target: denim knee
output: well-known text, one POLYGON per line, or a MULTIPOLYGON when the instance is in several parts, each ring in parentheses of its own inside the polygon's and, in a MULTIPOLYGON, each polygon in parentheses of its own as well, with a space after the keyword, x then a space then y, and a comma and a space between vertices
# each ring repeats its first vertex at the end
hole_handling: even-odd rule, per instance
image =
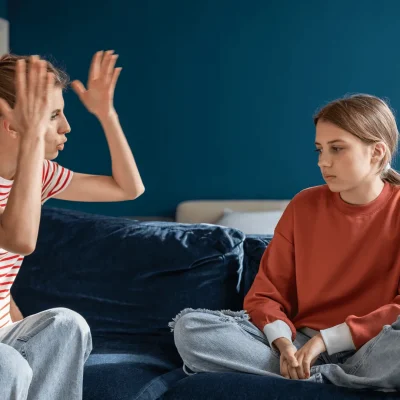
POLYGON ((2 385, 7 385, 11 386, 19 381, 25 384, 29 385, 32 379, 33 372, 31 368, 26 360, 17 350, 10 346, 0 343, 0 381, 2 385))
POLYGON ((67 335, 69 337, 75 336, 86 341, 87 347, 87 354, 92 350, 92 344, 90 328, 88 324, 84 318, 78 313, 72 310, 67 308, 60 307, 58 308, 54 308, 46 311, 46 314, 53 319, 53 328, 58 331, 60 331, 60 335, 54 337, 62 339, 67 335))
POLYGON ((176 347, 181 356, 185 361, 196 353, 196 347, 199 343, 199 336, 200 328, 206 323, 204 314, 201 312, 196 312, 194 311, 189 313, 184 314, 177 319, 174 325, 174 339, 176 347))
POLYGON ((76 330, 80 331, 84 335, 90 334, 90 330, 89 326, 86 321, 81 315, 76 312, 72 310, 67 308, 60 307, 58 308, 53 308, 46 311, 47 315, 53 318, 57 326, 64 330, 72 330, 76 331, 76 330))

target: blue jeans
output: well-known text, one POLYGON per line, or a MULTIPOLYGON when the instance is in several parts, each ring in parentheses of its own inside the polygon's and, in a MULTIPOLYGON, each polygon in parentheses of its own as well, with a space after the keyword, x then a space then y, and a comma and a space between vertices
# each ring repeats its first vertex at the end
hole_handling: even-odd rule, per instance
MULTIPOLYGON (((278 351, 269 345, 266 335, 250 322, 247 314, 243 311, 238 312, 185 309, 169 324, 174 333, 175 344, 184 364, 184 369, 188 374, 202 372, 242 372, 263 375, 269 375, 285 379, 280 374, 280 355, 278 351)), ((369 341, 357 351, 349 351, 337 353, 329 356, 326 352, 322 353, 311 368, 311 376, 306 381, 318 383, 330 383, 347 388, 391 391, 400 390, 400 316, 393 324, 384 326, 379 335, 369 341)), ((296 339, 293 343, 298 350, 311 338, 298 330, 296 339)))
POLYGON ((28 317, 9 326, 0 329, 0 400, 82 400, 83 367, 92 349, 92 341, 89 327, 84 318, 75 312, 65 308, 54 308, 28 317))

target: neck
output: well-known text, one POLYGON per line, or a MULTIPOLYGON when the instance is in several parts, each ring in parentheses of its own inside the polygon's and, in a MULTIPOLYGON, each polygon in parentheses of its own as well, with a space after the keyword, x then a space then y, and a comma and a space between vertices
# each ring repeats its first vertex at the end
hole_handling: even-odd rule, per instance
POLYGON ((17 167, 17 156, 12 152, 2 151, 4 152, 0 152, 0 177, 1 177, 8 180, 13 180, 16 173, 17 167))
POLYGON ((340 193, 340 197, 347 203, 355 205, 363 205, 368 203, 376 199, 380 195, 382 191, 384 186, 384 182, 378 177, 371 182, 365 182, 361 184, 355 188, 340 193))

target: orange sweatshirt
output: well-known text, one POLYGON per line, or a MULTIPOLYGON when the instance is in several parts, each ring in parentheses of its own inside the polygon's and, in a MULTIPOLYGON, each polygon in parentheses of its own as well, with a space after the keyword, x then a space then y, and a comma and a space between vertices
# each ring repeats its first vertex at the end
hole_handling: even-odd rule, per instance
POLYGON ((270 343, 279 337, 286 337, 291 340, 295 339, 297 329, 310 328, 321 332, 329 354, 347 350, 358 349, 381 331, 384 325, 392 324, 400 314, 400 187, 386 183, 377 199, 365 205, 350 205, 342 200, 339 193, 334 193, 325 185, 304 190, 294 197, 286 209, 275 230, 275 234, 262 257, 258 273, 244 301, 244 309, 248 312, 253 323, 265 333, 270 343))

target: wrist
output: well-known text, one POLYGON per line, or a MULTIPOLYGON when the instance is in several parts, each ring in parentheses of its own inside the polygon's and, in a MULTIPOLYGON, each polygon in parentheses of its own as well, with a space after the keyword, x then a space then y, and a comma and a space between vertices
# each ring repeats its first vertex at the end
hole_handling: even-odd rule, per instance
POLYGON ((29 132, 26 136, 21 137, 19 144, 19 152, 33 151, 39 149, 43 151, 44 153, 45 141, 43 135, 39 135, 35 133, 30 134, 29 132))
POLYGON ((44 134, 39 133, 41 132, 33 131, 27 131, 26 134, 20 136, 20 143, 44 143, 44 134))
POLYGON ((282 349, 290 345, 292 345, 292 342, 288 339, 284 337, 282 337, 277 339, 272 343, 281 353, 282 351, 282 349))
POLYGON ((324 352, 327 350, 326 347, 322 334, 320 332, 315 336, 315 340, 316 339, 320 342, 324 352))
POLYGON ((97 118, 103 123, 107 122, 118 117, 118 115, 115 109, 113 107, 108 110, 107 111, 96 114, 97 118))

